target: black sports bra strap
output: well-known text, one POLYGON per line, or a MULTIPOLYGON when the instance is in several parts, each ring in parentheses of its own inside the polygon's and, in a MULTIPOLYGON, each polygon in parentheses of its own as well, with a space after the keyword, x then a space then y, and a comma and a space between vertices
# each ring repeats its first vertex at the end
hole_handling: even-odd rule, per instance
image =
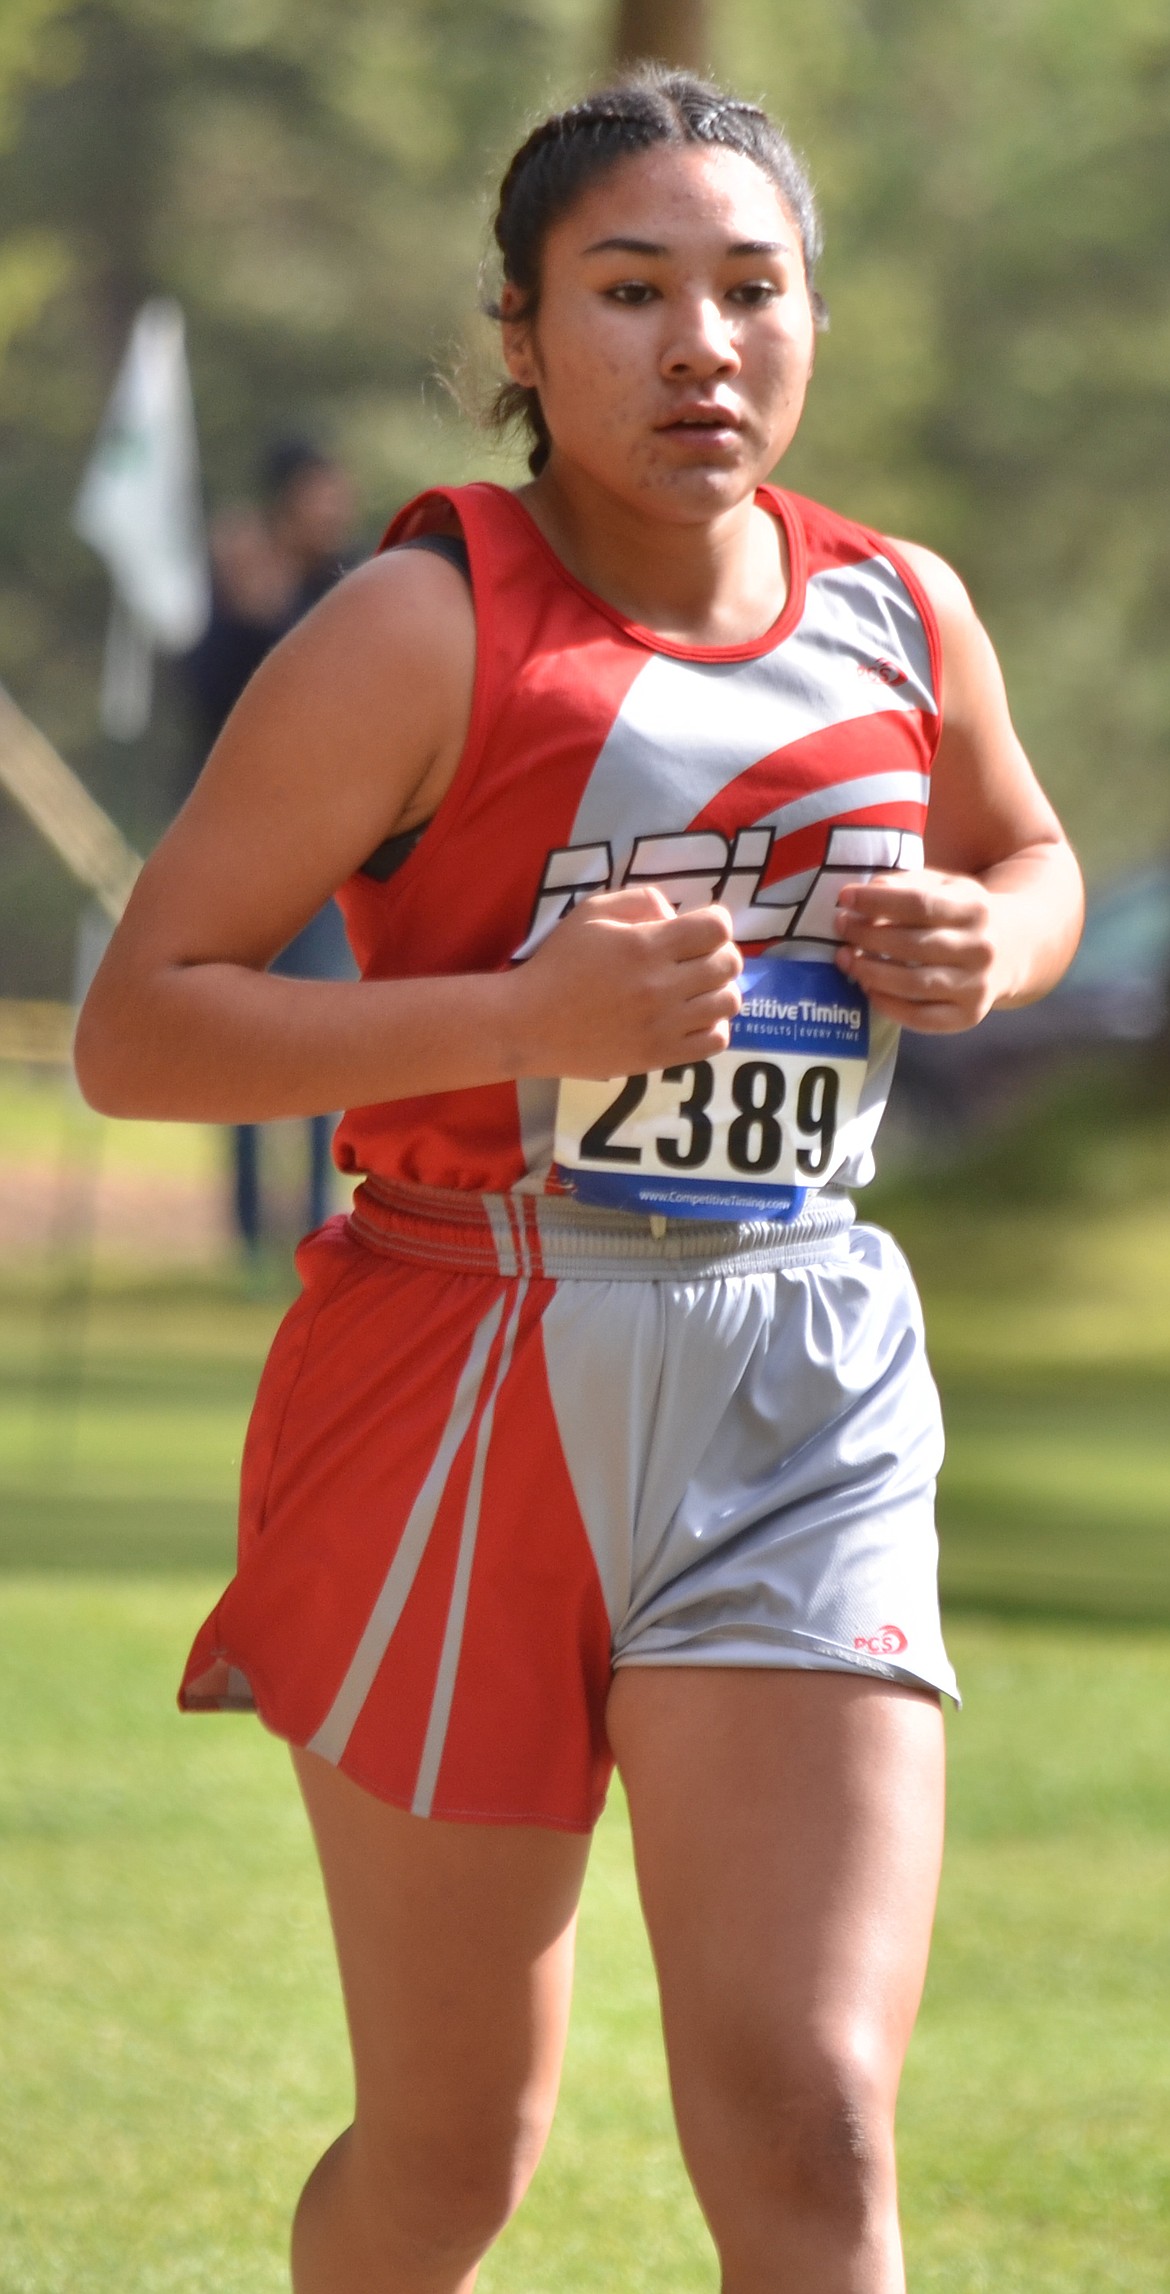
POLYGON ((357 873, 381 883, 387 882, 404 865, 430 823, 426 822, 385 839, 363 863, 357 873))
POLYGON ((437 532, 417 535, 393 546, 395 550, 425 550, 443 558, 458 570, 469 583, 471 578, 469 554, 466 541, 463 536, 437 532))

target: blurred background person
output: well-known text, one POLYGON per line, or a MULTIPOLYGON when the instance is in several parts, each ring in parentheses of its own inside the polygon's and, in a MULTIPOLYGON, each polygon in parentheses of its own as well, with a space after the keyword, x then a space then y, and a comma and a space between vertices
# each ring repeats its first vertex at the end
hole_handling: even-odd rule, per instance
MULTIPOLYGON (((328 591, 357 554, 353 544, 354 500, 350 480, 340 462, 307 436, 275 437, 264 451, 258 470, 259 504, 227 507, 211 523, 212 607, 208 627, 183 664, 196 735, 193 768, 181 793, 185 797, 238 697, 268 651, 328 591)), ((264 1126, 245 1124, 233 1128, 233 1214, 239 1238, 250 1258, 259 1256, 269 1230, 264 1181, 264 1126)), ((355 976, 339 911, 331 899, 275 960, 273 970, 290 976, 335 979, 355 976)), ((303 1223, 310 1229, 320 1225, 328 1211, 332 1116, 316 1115, 304 1123, 307 1162, 303 1223)))
MULTIPOLYGON (((719 69, 765 96, 821 172, 832 323, 788 476, 794 489, 884 532, 917 534, 962 569, 1004 664, 1025 737, 1087 867, 1091 925, 1066 987, 965 1037, 903 1039, 881 1205, 926 1294, 951 1436, 941 1495, 947 1628, 969 1695, 953 1737, 952 1858, 934 1985, 904 2099, 914 2283, 1065 2294, 1164 2284, 1170 2229, 1163 2010, 1170 1797, 1170 1058, 1170 647, 1170 450, 1166 374, 1170 16, 1142 1, 1023 0, 1011 10, 896 7, 873 0, 566 0, 564 4, 270 0, 263 10, 143 7, 142 0, 9 0, 0 47, 0 683, 141 853, 153 848, 196 764, 189 693, 167 657, 144 736, 110 740, 97 713, 109 578, 71 518, 137 312, 158 295, 181 306, 208 502, 243 505, 216 540, 272 571, 258 449, 286 429, 329 443, 355 485, 362 539, 438 472, 518 482, 524 465, 468 430, 434 369, 452 362, 477 396, 480 211, 494 167, 556 90, 643 54, 719 69)), ((258 2228, 280 2284, 285 2184, 318 2141, 325 2084, 344 2076, 332 2006, 290 2023, 284 1956, 264 1951, 304 1892, 293 1814, 272 1809, 270 1743, 180 1759, 154 1668, 196 1621, 192 1582, 231 1560, 242 1427, 286 1277, 242 1285, 225 1249, 220 1136, 189 1126, 114 1126, 86 1116, 65 1078, 82 887, 32 820, 0 789, 0 1661, 16 1823, 5 1839, 5 2276, 119 2294, 130 2251, 143 2282, 202 2283, 208 2218, 190 2205, 192 2146, 216 2146, 219 2276, 251 2285, 258 2228), (191 2088, 191 2004, 214 2075, 191 2088), (226 1931, 240 1947, 209 1981, 206 1938, 226 1931), (270 2163, 273 2088, 284 2092, 281 2175, 270 2163)), ((642 2250, 655 2288, 690 2294, 713 2283, 702 2227, 664 2149, 661 2058, 620 1826, 585 1935, 568 2131, 505 2273, 550 2286, 570 2275, 561 2223, 585 2156, 617 2284, 642 2250), (598 2094, 588 2069, 620 2020, 635 2080, 598 2094)), ((284 1245, 306 1135, 299 1121, 264 1134, 265 1211, 284 1245)))

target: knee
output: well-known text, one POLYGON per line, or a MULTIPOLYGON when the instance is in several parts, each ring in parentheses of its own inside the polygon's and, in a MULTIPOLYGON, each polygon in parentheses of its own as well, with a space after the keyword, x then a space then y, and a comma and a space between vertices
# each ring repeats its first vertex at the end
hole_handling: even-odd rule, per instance
MULTIPOLYGON (((852 2228, 859 2238, 893 2198, 893 2089, 862 2045, 822 2043, 797 2048, 754 2048, 740 2058, 731 2093, 711 2102, 723 2115, 738 2163, 733 2179, 743 2200, 747 2181, 756 2210, 788 2216, 830 2217, 840 2233, 852 2228)), ((726 2188, 723 2172, 714 2179, 726 2188)))
POLYGON ((526 2124, 493 2139, 481 2134, 467 2142, 417 2138, 400 2146, 394 2159, 384 2161, 379 2181, 382 2210, 398 2234, 426 2248, 478 2256, 485 2252, 509 2221, 529 2185, 543 2148, 545 2131, 526 2124))
POLYGON ((764 2132, 779 2199, 793 2209, 808 2214, 830 2214, 839 2225, 853 2224, 860 2232, 893 2183, 893 2109, 864 2059, 838 2052, 826 2052, 801 2066, 774 2102, 771 2128, 764 2132))
POLYGON ((472 2264, 483 2255, 505 2227, 524 2195, 544 2149, 550 2113, 522 2111, 505 2124, 434 2128, 414 2123, 371 2141, 359 2126, 353 2132, 367 2221, 379 2246, 400 2253, 472 2264))

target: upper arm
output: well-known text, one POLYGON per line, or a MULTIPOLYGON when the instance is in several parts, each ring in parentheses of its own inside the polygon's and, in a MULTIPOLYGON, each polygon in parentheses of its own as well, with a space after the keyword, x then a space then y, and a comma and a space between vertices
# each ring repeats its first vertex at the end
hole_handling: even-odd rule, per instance
POLYGON ((929 598, 939 627, 942 654, 941 733, 934 768, 925 840, 927 865, 952 873, 977 874, 1029 846, 1064 841, 1059 821, 1038 782, 1013 726, 999 662, 959 576, 941 559, 918 545, 899 542, 897 546, 929 598))
POLYGON ((432 553, 411 552, 408 558, 385 554, 348 575, 263 661, 226 723, 190 798, 142 872, 115 943, 121 960, 172 963, 228 961, 263 967, 389 833, 430 817, 454 775, 470 716, 475 657, 474 617, 467 585, 454 569, 432 553))

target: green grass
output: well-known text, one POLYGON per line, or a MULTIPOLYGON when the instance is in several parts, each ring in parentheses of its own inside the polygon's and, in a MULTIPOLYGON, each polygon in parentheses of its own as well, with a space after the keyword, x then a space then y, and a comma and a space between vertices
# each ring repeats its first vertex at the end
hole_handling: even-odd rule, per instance
MULTIPOLYGON (((949 1434, 940 1512, 944 1587, 949 1606, 1170 1623, 1170 1217, 1154 1206, 1139 1214, 1110 1214, 1074 1230, 1055 1212, 949 1217, 904 1211, 895 1221, 920 1275, 949 1434)), ((228 1568, 233 1540, 235 1474, 255 1373, 282 1305, 282 1296, 250 1297, 231 1280, 176 1276, 128 1284, 102 1269, 87 1301, 68 1285, 24 1283, 0 1294, 0 1566, 111 1569, 228 1568)))
MULTIPOLYGON (((282 1304, 283 1279, 255 1297, 230 1274, 29 1263, 12 1265, 0 1290, 0 1854, 5 2076, 0 2092, 0 2294, 267 2293, 284 2285, 285 2225, 301 2175, 347 2112, 346 2054, 320 1892, 283 1750, 247 1720, 180 1720, 171 1700, 186 1644, 231 1564, 236 1468, 255 1373, 282 1304)), ((914 2294, 1154 2294, 1170 2247, 1170 1750, 1170 1208, 1149 1137, 1141 1202, 1116 1185, 1064 1191, 899 1187, 878 1206, 907 1247, 923 1289, 951 1443, 940 1511, 951 1642, 968 1701, 953 1720, 951 1841, 928 1997, 907 2073, 901 2128, 905 2220, 914 2294)), ((563 2105, 538 2185, 482 2277, 485 2294, 700 2294, 715 2272, 671 2134, 649 1958, 637 1919, 622 1806, 615 1800, 598 1836, 583 1919, 577 2003, 563 2105)), ((145 1174, 192 1175, 202 1151, 191 1137, 142 1129, 109 1150, 145 1174)), ((0 1163, 16 1169, 36 1134, 34 1093, 0 1098, 0 1163)))
POLYGON ((16 1578, 5 1588, 3 1874, 8 2065, 1 2109, 6 2217, 0 2235, 0 2285, 6 2294, 86 2294, 91 2290, 278 2287, 283 2227, 300 2164, 343 2109, 345 2082, 321 1906, 282 1753, 256 1726, 206 1730, 181 1723, 173 1708, 174 1665, 211 1582, 16 1578))
MULTIPOLYGON (((347 2060, 320 1892, 283 1750, 248 1719, 180 1719, 171 1705, 176 1666, 214 1588, 209 1579, 10 1578, 0 1628, 0 1905, 5 1941, 6 2076, 0 2099, 0 2289, 6 2294, 273 2293, 283 2285, 285 2226, 300 2176, 347 2112, 347 2060)), ((1170 2230, 1170 2060, 1165 2045, 1170 1844, 1170 1635, 968 1619, 953 1632, 968 1705, 952 1724, 952 1842, 929 1992, 907 2076, 902 2117, 904 2207, 914 2288, 960 2294, 1074 2294, 1160 2286, 1170 2230)), ((600 1831, 583 1917, 577 2001, 563 2103, 545 2165, 527 2205, 483 2275, 486 2294, 711 2292, 714 2269, 671 2135, 649 1962, 636 1910, 623 1812, 616 1799, 600 1831)))
MULTIPOLYGON (((908 1250, 924 1293, 931 1347, 946 1407, 950 1451, 942 1489, 943 1583, 949 1607, 1170 1622, 1170 1192, 1170 1124, 1156 1106, 1135 1109, 1128 1132, 1105 1128, 1095 1100, 1071 1122, 1061 1101, 1007 1145, 993 1143, 973 1177, 955 1169, 930 1185, 908 1179, 862 1207, 889 1222, 908 1250)), ((225 1568, 231 1552, 235 1476, 243 1424, 258 1364, 281 1306, 280 1276, 268 1297, 251 1297, 227 1273, 130 1274, 124 1265, 15 1262, 0 1296, 0 1567, 225 1568)), ((209 1170, 206 1136, 180 1125, 102 1127, 104 1171, 192 1185, 209 1170)), ((13 1083, 10 1073, 0 1089, 0 1176, 19 1173, 38 1140, 80 1118, 52 1082, 13 1083)))
POLYGON ((283 1305, 283 1297, 249 1297, 234 1281, 170 1277, 124 1285, 103 1274, 87 1299, 69 1287, 25 1285, 0 1296, 0 1568, 229 1571, 234 1537, 236 1484, 243 1433, 260 1363, 283 1305))
POLYGON ((72 1083, 57 1068, 26 1069, 0 1065, 0 1162, 14 1167, 64 1155, 88 1166, 97 1141, 103 1164, 121 1170, 137 1169, 155 1175, 203 1178, 209 1168, 209 1132, 202 1126, 155 1122, 107 1123, 87 1109, 72 1083))
POLYGON ((949 1450, 941 1488, 942 1583, 949 1608, 1170 1622, 1170 1200, 1154 1197, 1139 1205, 1073 1213, 1065 1206, 890 1202, 891 1222, 912 1259, 924 1297, 930 1347, 944 1402, 949 1450))

